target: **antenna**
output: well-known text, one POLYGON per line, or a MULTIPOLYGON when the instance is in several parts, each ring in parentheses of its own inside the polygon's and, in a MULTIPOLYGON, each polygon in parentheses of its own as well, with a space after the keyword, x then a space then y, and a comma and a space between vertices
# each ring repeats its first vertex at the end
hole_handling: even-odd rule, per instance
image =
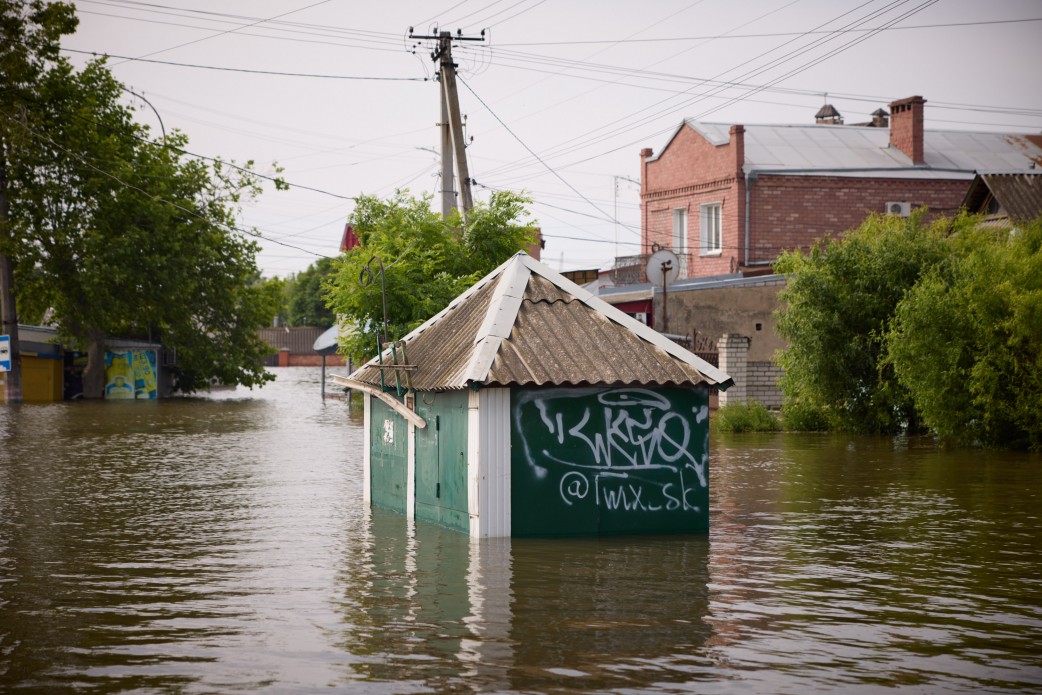
POLYGON ((654 252, 649 258, 646 268, 646 275, 650 283, 654 286, 661 286, 663 294, 663 325, 660 332, 665 334, 668 330, 668 312, 667 308, 668 288, 677 278, 679 274, 679 259, 673 251, 666 249, 654 252))

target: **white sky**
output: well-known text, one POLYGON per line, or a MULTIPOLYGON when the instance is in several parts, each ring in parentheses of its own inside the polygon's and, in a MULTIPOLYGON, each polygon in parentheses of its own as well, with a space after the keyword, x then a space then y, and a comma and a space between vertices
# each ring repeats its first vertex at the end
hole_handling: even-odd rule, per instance
MULTIPOLYGON (((639 150, 660 147, 683 118, 730 123, 809 123, 827 95, 849 124, 867 120, 869 113, 893 100, 918 94, 925 97, 927 129, 1042 132, 1042 0, 541 0, 451 0, 360 2, 349 0, 76 0, 81 28, 62 45, 67 49, 143 59, 109 61, 114 75, 156 107, 166 128, 185 131, 193 153, 243 162, 253 159, 263 173, 277 160, 289 182, 319 190, 267 191, 242 211, 242 224, 264 236, 258 262, 267 277, 301 272, 321 256, 335 256, 353 197, 364 193, 387 197, 400 186, 417 193, 438 191, 438 90, 428 41, 416 47, 406 37, 411 25, 419 35, 446 29, 472 37, 485 28, 488 41, 453 49, 459 67, 461 109, 468 117, 470 175, 484 187, 525 191, 536 199, 531 209, 547 240, 543 259, 557 269, 609 267, 615 257, 639 252, 639 150)), ((159 134, 158 119, 148 106, 136 99, 137 117, 159 134)), ((66 53, 77 66, 89 56, 66 53)))

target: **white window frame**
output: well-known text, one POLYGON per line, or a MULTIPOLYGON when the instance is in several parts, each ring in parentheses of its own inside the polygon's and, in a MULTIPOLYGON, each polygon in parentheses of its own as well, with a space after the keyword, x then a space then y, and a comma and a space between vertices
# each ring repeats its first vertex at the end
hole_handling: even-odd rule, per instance
POLYGON ((678 256, 679 264, 679 272, 678 277, 686 277, 687 266, 689 230, 688 219, 688 209, 684 207, 682 208, 674 208, 672 212, 672 250, 678 256))
POLYGON ((701 255, 720 255, 722 251, 722 202, 713 202, 700 205, 700 247, 701 255))

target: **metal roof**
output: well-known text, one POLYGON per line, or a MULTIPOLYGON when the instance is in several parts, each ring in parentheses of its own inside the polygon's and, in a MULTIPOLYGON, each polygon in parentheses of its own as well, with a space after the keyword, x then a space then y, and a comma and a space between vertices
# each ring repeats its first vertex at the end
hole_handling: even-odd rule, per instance
MULTIPOLYGON (((971 179, 978 170, 1028 171, 1033 163, 1042 164, 1042 138, 1033 135, 987 132, 924 130, 924 166, 914 166, 909 158, 897 148, 889 147, 889 129, 836 125, 801 124, 797 125, 744 125, 745 173, 775 173, 886 178, 971 179)), ((716 146, 728 143, 731 124, 699 122, 687 119, 670 137, 670 141, 684 127, 690 127, 716 146)))
POLYGON ((1009 218, 1020 221, 1032 220, 1042 215, 1042 171, 1031 173, 981 173, 974 181, 962 204, 972 212, 984 211, 983 207, 990 196, 996 200, 1009 218))
MULTIPOLYGON (((591 294, 521 251, 453 301, 449 306, 403 339, 413 388, 419 391, 451 390, 477 386, 549 385, 718 385, 726 389, 732 382, 729 376, 685 349, 591 294)), ((380 369, 375 358, 352 374, 350 379, 375 386, 381 385, 380 369)), ((386 364, 390 358, 386 351, 383 358, 386 364)))
POLYGON ((322 335, 323 331, 322 327, 306 326, 296 327, 264 328, 258 329, 258 336, 272 348, 272 352, 277 352, 283 349, 287 349, 293 354, 311 354, 315 353, 314 345, 317 339, 322 335))

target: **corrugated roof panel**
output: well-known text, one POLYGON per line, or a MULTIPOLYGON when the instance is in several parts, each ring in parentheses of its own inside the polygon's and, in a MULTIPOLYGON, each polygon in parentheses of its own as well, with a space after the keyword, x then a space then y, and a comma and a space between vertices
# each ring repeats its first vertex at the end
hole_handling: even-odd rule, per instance
POLYGON ((276 352, 286 348, 293 354, 315 354, 314 345, 317 338, 322 335, 324 328, 304 326, 299 327, 265 328, 258 329, 258 335, 276 352))
MULTIPOLYGON (((497 282, 490 282, 481 287, 467 302, 462 302, 440 320, 429 325, 423 332, 406 342, 408 362, 418 367, 410 375, 414 389, 419 390, 435 390, 447 388, 461 388, 464 384, 463 373, 469 362, 476 338, 477 330, 484 320, 497 282)), ((380 386, 380 370, 369 362, 352 376, 357 380, 380 386)), ((393 376, 389 372, 386 378, 387 383, 393 383, 393 376)))
POLYGON ((985 181, 992 194, 1011 219, 1019 221, 1033 220, 1042 214, 1042 172, 1033 174, 984 174, 980 177, 985 181))
MULTIPOLYGON (((730 385, 730 377, 611 307, 524 253, 519 253, 451 304, 445 310, 405 338, 413 388, 421 392, 465 388, 472 382, 483 385, 658 384, 692 385, 702 383, 730 385), (517 294, 527 272, 528 279, 519 305, 517 294), (510 331, 501 331, 501 326, 510 319, 510 331), (513 287, 509 291, 498 286, 505 281, 513 287)), ((372 361, 352 374, 353 379, 374 385, 380 385, 380 371, 372 361)), ((393 383, 393 374, 386 374, 386 383, 393 383)))
POLYGON ((542 302, 525 302, 522 306, 514 333, 501 350, 490 372, 487 383, 494 385, 661 384, 701 384, 706 380, 697 370, 680 362, 579 301, 573 299, 568 301, 542 302))

